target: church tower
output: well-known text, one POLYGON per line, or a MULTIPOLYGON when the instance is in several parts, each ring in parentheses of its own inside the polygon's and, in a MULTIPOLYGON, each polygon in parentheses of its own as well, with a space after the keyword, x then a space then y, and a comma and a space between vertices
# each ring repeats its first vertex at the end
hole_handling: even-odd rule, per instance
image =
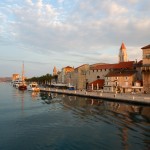
POLYGON ((128 61, 128 58, 125 45, 126 44, 122 43, 120 48, 119 57, 119 62, 124 62, 128 61))
POLYGON ((57 75, 57 70, 55 66, 54 67, 53 72, 53 76, 57 75))

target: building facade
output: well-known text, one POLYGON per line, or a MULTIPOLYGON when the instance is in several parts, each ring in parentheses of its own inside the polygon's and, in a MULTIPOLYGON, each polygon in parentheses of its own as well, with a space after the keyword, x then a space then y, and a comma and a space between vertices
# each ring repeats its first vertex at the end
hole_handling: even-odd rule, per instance
POLYGON ((74 67, 67 66, 63 68, 62 67, 61 72, 58 73, 58 82, 61 83, 66 83, 67 82, 66 79, 67 81, 66 76, 67 74, 74 71, 74 67))
POLYGON ((86 82, 87 82, 86 79, 86 73, 89 69, 89 65, 87 64, 83 64, 85 65, 82 65, 74 69, 74 71, 67 74, 66 73, 66 78, 67 84, 69 84, 75 87, 75 89, 79 90, 84 89, 86 89, 86 85, 87 87, 86 82))
POLYGON ((87 71, 86 78, 88 82, 89 83, 93 82, 98 79, 100 79, 104 80, 106 75, 110 72, 114 71, 115 70, 125 70, 123 69, 128 70, 133 70, 134 68, 134 61, 130 61, 126 62, 122 62, 115 64, 111 64, 99 65, 92 67, 91 66, 89 71, 87 71))
POLYGON ((12 74, 12 81, 17 80, 21 79, 20 78, 20 75, 18 74, 12 74))
POLYGON ((150 93, 150 45, 148 45, 146 46, 141 48, 143 51, 143 64, 142 69, 143 83, 143 89, 145 93, 150 93))
POLYGON ((133 86, 136 79, 136 71, 114 71, 109 73, 108 73, 105 78, 105 81, 104 92, 122 92, 120 93, 131 92, 132 90, 132 86, 133 86))

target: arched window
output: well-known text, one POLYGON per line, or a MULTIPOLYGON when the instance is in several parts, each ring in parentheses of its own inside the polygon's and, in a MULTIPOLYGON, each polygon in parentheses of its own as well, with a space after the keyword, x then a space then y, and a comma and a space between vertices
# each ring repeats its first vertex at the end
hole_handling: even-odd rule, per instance
POLYGON ((97 76, 97 79, 100 79, 100 76, 97 76))

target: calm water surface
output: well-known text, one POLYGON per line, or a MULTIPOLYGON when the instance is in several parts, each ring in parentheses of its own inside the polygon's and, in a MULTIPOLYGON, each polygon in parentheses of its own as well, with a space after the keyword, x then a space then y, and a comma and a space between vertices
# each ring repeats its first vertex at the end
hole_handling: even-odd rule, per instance
POLYGON ((146 106, 129 105, 127 104, 110 102, 106 101, 83 98, 73 96, 59 95, 55 95, 55 97, 49 104, 49 100, 42 100, 41 95, 27 91, 23 92, 18 90, 14 88, 9 84, 4 83, 0 83, 0 150, 150 150, 150 107, 146 106))

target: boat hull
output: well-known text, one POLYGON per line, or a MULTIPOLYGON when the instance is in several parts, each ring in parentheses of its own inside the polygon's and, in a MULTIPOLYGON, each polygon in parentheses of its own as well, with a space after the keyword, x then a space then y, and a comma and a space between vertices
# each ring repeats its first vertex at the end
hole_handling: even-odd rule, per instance
POLYGON ((25 85, 21 85, 17 88, 20 90, 27 90, 27 86, 25 85))

